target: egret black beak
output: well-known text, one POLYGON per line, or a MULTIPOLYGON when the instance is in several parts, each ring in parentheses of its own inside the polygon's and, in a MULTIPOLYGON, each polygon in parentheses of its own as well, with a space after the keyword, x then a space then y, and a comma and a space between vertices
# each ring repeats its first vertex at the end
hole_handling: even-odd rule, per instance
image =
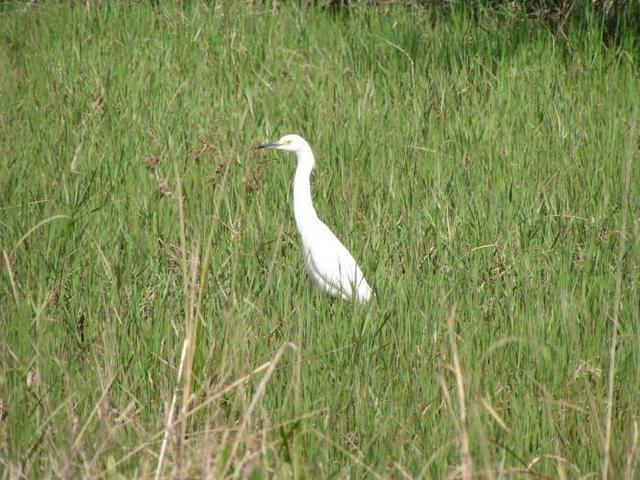
POLYGON ((267 143, 265 144, 261 144, 257 146, 258 149, 262 149, 275 148, 281 145, 278 143, 267 143))

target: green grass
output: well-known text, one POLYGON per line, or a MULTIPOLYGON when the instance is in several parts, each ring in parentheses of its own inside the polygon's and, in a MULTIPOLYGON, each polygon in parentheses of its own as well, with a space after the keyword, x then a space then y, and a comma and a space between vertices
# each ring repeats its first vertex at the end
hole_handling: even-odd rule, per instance
POLYGON ((444 17, 422 9, 353 8, 349 16, 288 5, 272 16, 270 6, 233 2, 175 8, 105 3, 101 8, 11 5, 0 11, 0 402, 0 477, 152 477, 162 456, 161 476, 344 477, 442 478, 448 475, 582 477, 601 474, 605 461, 607 402, 612 401, 609 478, 635 478, 639 449, 640 334, 638 312, 638 233, 640 198, 636 124, 639 105, 638 51, 630 36, 615 47, 604 47, 599 24, 566 26, 562 37, 513 18, 473 20, 462 11, 444 17), (366 307, 328 299, 311 289, 303 264, 290 208, 294 157, 253 150, 254 144, 294 132, 308 138, 319 161, 312 186, 317 210, 357 258, 378 296, 366 307), (612 321, 618 324, 612 395, 608 397, 612 321), (193 341, 181 363, 185 337, 193 341))

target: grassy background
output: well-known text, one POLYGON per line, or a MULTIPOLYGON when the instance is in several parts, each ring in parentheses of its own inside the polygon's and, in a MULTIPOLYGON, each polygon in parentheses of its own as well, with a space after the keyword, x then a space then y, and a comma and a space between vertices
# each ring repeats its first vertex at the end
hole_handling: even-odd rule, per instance
POLYGON ((609 444, 612 478, 636 477, 639 446, 640 335, 637 292, 640 185, 633 122, 639 107, 638 50, 629 36, 605 48, 599 23, 566 26, 562 38, 515 18, 475 18, 457 10, 445 17, 421 8, 351 8, 349 15, 287 5, 273 16, 269 6, 223 1, 213 6, 164 7, 106 4, 101 7, 9 6, 0 13, 0 315, 0 478, 53 477, 250 476, 439 478, 455 475, 497 478, 502 474, 574 478, 602 473, 609 444), (252 145, 294 132, 308 138, 319 160, 312 187, 317 210, 358 259, 378 297, 366 307, 330 300, 312 290, 302 263, 290 203, 295 158, 275 153, 258 154, 252 145), (617 353, 611 362, 611 321, 617 322, 617 353), (614 364, 611 394, 606 382, 614 364))

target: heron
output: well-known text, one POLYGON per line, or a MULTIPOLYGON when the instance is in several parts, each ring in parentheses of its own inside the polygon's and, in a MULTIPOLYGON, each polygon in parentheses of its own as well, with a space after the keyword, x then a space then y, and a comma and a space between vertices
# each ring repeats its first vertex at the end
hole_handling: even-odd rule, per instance
POLYGON ((258 149, 272 149, 294 153, 297 158, 297 166, 293 183, 293 203, 294 217, 301 242, 305 265, 311 279, 316 286, 331 296, 361 302, 368 302, 372 295, 372 290, 353 256, 325 223, 318 216, 312 201, 310 178, 315 165, 315 157, 309 144, 303 137, 293 134, 282 136, 278 141, 259 145, 258 149))

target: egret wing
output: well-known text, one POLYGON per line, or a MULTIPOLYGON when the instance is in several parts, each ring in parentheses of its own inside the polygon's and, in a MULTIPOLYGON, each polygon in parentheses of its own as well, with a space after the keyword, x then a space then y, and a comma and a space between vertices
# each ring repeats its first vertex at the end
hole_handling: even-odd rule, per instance
POLYGON ((317 276, 321 278, 326 284, 325 288, 331 293, 332 290, 345 298, 352 298, 354 294, 353 288, 356 287, 356 295, 359 300, 368 300, 370 293, 370 288, 366 281, 362 272, 354 258, 346 248, 326 225, 322 224, 316 231, 313 241, 308 243, 309 266, 317 276))

